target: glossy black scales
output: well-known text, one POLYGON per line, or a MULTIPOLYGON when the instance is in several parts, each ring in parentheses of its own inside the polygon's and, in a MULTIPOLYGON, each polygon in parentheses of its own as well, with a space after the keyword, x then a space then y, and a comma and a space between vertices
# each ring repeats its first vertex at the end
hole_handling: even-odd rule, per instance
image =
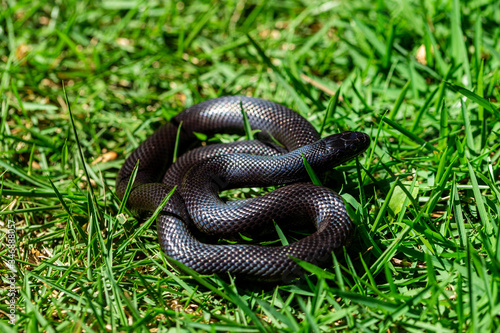
POLYGON ((367 135, 357 132, 345 132, 320 139, 316 131, 302 116, 284 106, 260 99, 241 96, 231 96, 209 100, 186 109, 141 144, 124 163, 117 180, 117 194, 122 197, 135 164, 139 161, 139 169, 128 202, 129 207, 138 211, 153 211, 174 186, 179 186, 156 221, 161 248, 166 255, 201 273, 230 273, 234 276, 274 281, 288 278, 298 268, 291 257, 318 264, 331 261, 331 253, 344 245, 353 231, 353 225, 347 214, 342 198, 330 189, 306 183, 308 176, 303 165, 303 155, 317 172, 325 171, 358 155, 369 146, 370 140, 367 135), (192 226, 207 234, 225 237, 242 233, 254 233, 273 226, 272 221, 288 221, 296 218, 309 220, 314 224, 316 232, 294 243, 280 247, 269 247, 250 245, 216 245, 200 243, 192 234, 192 226), (246 113, 252 129, 259 129, 258 141, 246 141, 202 147, 188 152, 171 165, 178 127, 182 123, 179 138, 179 147, 182 152, 196 140, 193 131, 207 134, 243 130, 242 106, 246 113), (257 198, 226 202, 219 199, 218 192, 227 188, 277 185, 290 184, 257 198), (284 148, 270 142, 270 138, 277 140, 284 148))

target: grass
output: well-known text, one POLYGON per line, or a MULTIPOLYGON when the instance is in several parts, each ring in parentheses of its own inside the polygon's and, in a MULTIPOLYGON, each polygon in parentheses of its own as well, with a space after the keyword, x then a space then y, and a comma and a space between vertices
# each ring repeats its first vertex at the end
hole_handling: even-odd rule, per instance
MULTIPOLYGON (((8 288, 0 290, 0 328, 1 332, 28 331, 149 331, 314 332, 335 330, 409 332, 500 331, 500 253, 499 126, 500 5, 493 1, 309 1, 307 6, 292 0, 264 1, 83 1, 69 0, 64 2, 3 0, 0 4, 0 89, 1 103, 0 196, 2 280, 8 286, 7 223, 15 221, 17 238, 16 259, 16 324, 8 323, 8 288), (366 131, 374 142, 360 159, 339 167, 320 182, 340 192, 357 227, 356 240, 325 270, 307 264, 310 274, 293 283, 272 287, 244 286, 215 277, 173 271, 160 252, 153 220, 143 221, 124 210, 114 194, 114 182, 118 169, 133 149, 166 120, 186 107, 220 95, 245 94, 281 102, 306 116, 323 135, 346 130, 366 131), (63 83, 69 100, 65 101, 63 83)), ((258 188, 230 193, 237 196, 259 194, 258 188)), ((232 140, 235 136, 217 135, 214 140, 232 140)))

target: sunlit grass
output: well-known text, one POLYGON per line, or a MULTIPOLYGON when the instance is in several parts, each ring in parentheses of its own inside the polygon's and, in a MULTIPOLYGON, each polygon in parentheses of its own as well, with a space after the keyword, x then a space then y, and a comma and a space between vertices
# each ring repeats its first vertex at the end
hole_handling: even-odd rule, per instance
MULTIPOLYGON (((345 330, 358 331, 498 331, 500 327, 500 225, 498 89, 500 6, 494 2, 461 1, 309 1, 307 7, 292 1, 187 2, 153 1, 67 1, 62 3, 43 0, 0 3, 0 139, 0 230, 2 262, 8 261, 6 244, 7 220, 16 222, 17 244, 17 321, 15 327, 7 322, 8 289, 0 290, 0 331, 164 331, 173 326, 190 331, 297 332, 345 330), (352 243, 325 269, 304 265, 311 273, 292 283, 275 286, 243 285, 215 277, 175 271, 161 254, 152 220, 139 219, 124 208, 114 194, 116 175, 126 156, 165 121, 188 106, 210 98, 241 93, 285 104, 307 117, 323 136, 349 129, 369 133, 373 144, 360 159, 339 167, 319 181, 341 193, 358 231, 352 243), (73 114, 74 128, 71 123, 68 101, 73 114), (69 98, 65 101, 63 81, 69 98)), ((8 266, 1 266, 2 281, 7 285, 8 266)), ((235 136, 217 135, 216 140, 234 140, 235 136)))

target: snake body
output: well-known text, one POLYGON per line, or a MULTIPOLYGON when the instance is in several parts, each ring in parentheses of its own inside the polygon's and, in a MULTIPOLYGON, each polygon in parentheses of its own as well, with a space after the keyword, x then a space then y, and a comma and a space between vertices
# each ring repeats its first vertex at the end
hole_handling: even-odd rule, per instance
POLYGON ((279 104, 260 99, 241 96, 230 96, 209 100, 193 106, 180 113, 141 144, 126 160, 117 177, 117 195, 122 198, 135 166, 139 160, 138 171, 126 205, 137 211, 154 211, 173 187, 177 187, 156 221, 161 248, 167 256, 203 274, 230 274, 247 278, 272 281, 285 279, 296 274, 298 267, 292 257, 319 265, 331 259, 331 253, 345 245, 354 229, 341 197, 330 189, 305 182, 309 179, 303 163, 304 157, 316 172, 323 172, 350 159, 364 151, 370 143, 368 135, 357 132, 345 132, 321 139, 310 123, 296 112, 279 104), (209 235, 225 238, 240 234, 255 235, 268 228, 271 222, 284 223, 294 219, 313 221, 316 232, 287 246, 261 246, 244 244, 224 245, 202 243, 192 234, 198 230, 209 235), (244 128, 241 108, 247 115, 251 128, 261 130, 258 134, 261 141, 245 141, 207 146, 192 150, 182 156, 172 165, 175 144, 183 151, 196 141, 195 132, 209 134, 231 131, 240 131, 244 128), (219 198, 218 192, 231 188, 278 185, 289 184, 259 197, 225 202, 219 198), (271 143, 270 139, 277 141, 285 147, 271 143))

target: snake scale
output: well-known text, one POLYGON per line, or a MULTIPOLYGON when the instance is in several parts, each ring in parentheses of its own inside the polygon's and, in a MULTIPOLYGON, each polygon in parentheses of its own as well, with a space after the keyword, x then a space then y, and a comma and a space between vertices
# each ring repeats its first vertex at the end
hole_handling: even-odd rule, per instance
POLYGON ((303 162, 304 157, 316 172, 324 172, 362 153, 371 144, 367 134, 356 132, 345 132, 320 139, 318 133, 306 119, 291 109, 266 100, 242 96, 229 96, 209 100, 189 107, 160 128, 137 148, 126 160, 118 174, 116 186, 118 196, 122 198, 136 163, 139 161, 138 171, 127 203, 128 208, 141 212, 153 212, 175 185, 176 190, 165 205, 156 222, 160 245, 167 257, 174 259, 202 274, 229 274, 247 279, 280 281, 296 275, 300 270, 292 257, 316 264, 331 262, 331 253, 345 246, 354 229, 340 196, 328 188, 311 184, 303 162), (272 220, 280 224, 295 220, 306 220, 313 223, 316 231, 310 235, 286 246, 262 246, 247 244, 221 245, 201 242, 194 234, 202 232, 210 236, 228 238, 239 234, 256 235, 269 228, 273 229, 272 220), (232 131, 242 131, 244 127, 242 108, 247 115, 251 128, 259 131, 257 140, 210 145, 194 149, 184 154, 172 164, 176 142, 180 150, 187 150, 196 140, 195 132, 207 134, 232 131), (218 195, 220 191, 233 188, 280 185, 288 184, 259 197, 224 202, 218 195))

